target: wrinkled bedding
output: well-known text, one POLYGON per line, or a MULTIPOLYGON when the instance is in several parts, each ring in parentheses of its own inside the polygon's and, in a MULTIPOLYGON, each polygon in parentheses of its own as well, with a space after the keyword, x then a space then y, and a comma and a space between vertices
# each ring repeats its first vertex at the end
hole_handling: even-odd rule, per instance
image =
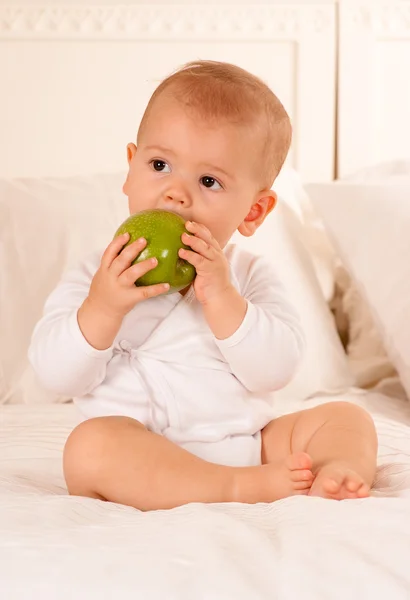
POLYGON ((348 395, 316 398, 301 404, 300 409, 330 400, 347 399, 367 408, 374 416, 380 441, 378 474, 371 499, 338 501, 296 496, 268 505, 205 505, 193 504, 169 511, 142 513, 131 508, 67 495, 62 472, 61 459, 64 441, 79 418, 73 405, 5 406, 0 409, 0 597, 5 600, 40 599, 167 599, 304 600, 372 598, 410 599, 410 403, 405 399, 389 397, 381 393, 352 391, 348 395))

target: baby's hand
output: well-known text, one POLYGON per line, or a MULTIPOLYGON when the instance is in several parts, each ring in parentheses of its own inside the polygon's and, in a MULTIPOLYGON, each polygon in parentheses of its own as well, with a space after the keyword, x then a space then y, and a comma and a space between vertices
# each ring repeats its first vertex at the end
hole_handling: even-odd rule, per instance
POLYGON ((157 266, 157 258, 152 258, 130 266, 146 245, 146 240, 142 238, 124 247, 130 236, 126 233, 121 236, 117 236, 107 247, 102 257, 100 266, 92 280, 88 297, 90 304, 107 317, 122 318, 140 301, 157 296, 169 290, 169 284, 160 284, 143 287, 135 287, 135 281, 142 276, 157 266))
POLYGON ((202 304, 206 304, 210 300, 223 293, 231 287, 229 268, 228 262, 219 244, 212 235, 210 231, 203 225, 188 221, 185 224, 187 230, 194 235, 190 235, 185 233, 182 236, 182 242, 193 250, 179 249, 179 256, 187 261, 195 267, 197 274, 193 284, 197 300, 202 304))

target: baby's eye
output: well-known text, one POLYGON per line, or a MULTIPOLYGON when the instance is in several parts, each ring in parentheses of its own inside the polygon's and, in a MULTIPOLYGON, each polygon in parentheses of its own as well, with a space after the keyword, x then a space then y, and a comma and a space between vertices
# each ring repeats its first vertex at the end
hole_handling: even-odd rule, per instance
POLYGON ((212 177, 208 176, 204 176, 200 179, 202 183, 206 188, 215 190, 219 189, 223 189, 221 185, 217 180, 212 177), (213 187, 215 186, 215 183, 217 187, 213 187))
POLYGON ((154 170, 158 172, 170 172, 170 170, 169 166, 165 161, 159 160, 154 160, 149 164, 151 164, 154 170), (168 171, 165 171, 165 167, 168 167, 168 171))

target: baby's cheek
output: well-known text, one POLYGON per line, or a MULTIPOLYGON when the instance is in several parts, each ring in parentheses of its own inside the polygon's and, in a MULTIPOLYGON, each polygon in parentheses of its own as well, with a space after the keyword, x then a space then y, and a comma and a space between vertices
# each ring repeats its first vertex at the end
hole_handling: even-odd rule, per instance
POLYGON ((226 227, 225 228, 220 224, 216 224, 214 227, 210 226, 209 228, 213 236, 220 246, 221 248, 225 246, 227 243, 230 236, 227 234, 226 227))

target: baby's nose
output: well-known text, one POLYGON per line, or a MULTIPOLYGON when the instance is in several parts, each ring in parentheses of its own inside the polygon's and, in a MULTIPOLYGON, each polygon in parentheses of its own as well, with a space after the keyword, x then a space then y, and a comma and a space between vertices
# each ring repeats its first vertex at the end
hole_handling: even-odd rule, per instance
POLYGON ((166 189, 164 198, 166 203, 173 203, 185 205, 190 205, 192 202, 192 198, 190 193, 186 186, 182 185, 174 185, 166 189))

